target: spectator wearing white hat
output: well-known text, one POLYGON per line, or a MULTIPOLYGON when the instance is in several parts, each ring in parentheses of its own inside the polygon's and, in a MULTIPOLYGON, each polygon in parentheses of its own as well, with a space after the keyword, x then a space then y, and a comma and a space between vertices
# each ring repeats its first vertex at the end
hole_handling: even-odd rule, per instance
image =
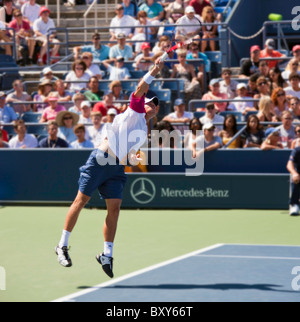
POLYGON ((113 123, 114 119, 117 114, 117 113, 116 109, 112 108, 110 108, 107 112, 107 123, 113 123))
MULTIPOLYGON (((272 39, 267 39, 265 43, 265 49, 260 52, 260 58, 276 58, 285 57, 287 56, 283 54, 276 50, 275 49, 275 41, 272 39)), ((268 60, 267 63, 270 69, 277 66, 278 63, 283 62, 280 60, 268 60)))
POLYGON ((204 152, 207 152, 215 150, 221 148, 223 144, 222 141, 221 137, 218 137, 220 136, 214 134, 215 132, 215 126, 213 125, 214 124, 209 122, 205 124, 204 124, 203 128, 204 134, 204 152))
POLYGON ((133 59, 133 54, 132 47, 126 44, 126 36, 124 32, 117 34, 117 40, 118 44, 110 48, 109 57, 110 60, 116 59, 117 57, 122 56, 125 60, 129 60, 133 59))
POLYGON ((247 85, 244 83, 239 83, 236 88, 237 96, 233 99, 239 101, 235 102, 231 102, 227 108, 227 110, 240 112, 244 115, 249 112, 252 111, 257 111, 255 107, 253 102, 249 102, 241 101, 239 100, 252 100, 253 98, 247 95, 248 90, 247 89, 247 85))
MULTIPOLYGON (((171 113, 164 117, 163 121, 167 121, 172 124, 177 123, 189 123, 190 121, 193 117, 193 113, 185 111, 185 103, 183 99, 179 98, 175 100, 174 105, 174 112, 171 113)), ((182 125, 178 126, 174 125, 174 129, 179 130, 184 135, 184 131, 189 129, 189 125, 182 125)))
POLYGON ((195 13, 195 9, 191 6, 187 6, 185 10, 185 15, 178 20, 177 23, 178 27, 176 29, 176 39, 178 39, 182 37, 189 37, 189 38, 193 37, 193 39, 200 39, 200 34, 202 26, 201 21, 201 17, 195 13))
POLYGON ((42 81, 48 80, 53 81, 51 82, 58 80, 59 78, 53 75, 53 72, 51 68, 49 67, 45 67, 42 72, 42 77, 40 78, 40 82, 44 82, 42 81))
POLYGON ((78 123, 81 124, 88 124, 92 123, 91 114, 91 103, 88 101, 83 101, 81 104, 81 112, 82 112, 79 119, 78 123))
POLYGON ((111 27, 119 27, 117 28, 112 28, 109 30, 111 35, 111 37, 110 41, 114 41, 117 39, 117 35, 121 32, 125 34, 126 38, 131 38, 133 37, 132 28, 125 28, 128 27, 132 27, 135 25, 136 21, 133 17, 124 14, 124 8, 122 4, 117 4, 115 10, 116 15, 112 20, 110 26, 111 27))

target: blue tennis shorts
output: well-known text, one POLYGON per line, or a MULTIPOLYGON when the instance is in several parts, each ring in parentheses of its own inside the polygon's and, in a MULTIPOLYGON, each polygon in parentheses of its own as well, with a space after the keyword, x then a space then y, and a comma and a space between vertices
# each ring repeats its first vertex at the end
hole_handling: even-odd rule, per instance
POLYGON ((80 168, 79 189, 82 193, 90 197, 97 188, 101 198, 106 199, 122 199, 123 193, 124 188, 127 180, 127 177, 124 171, 125 167, 122 165, 120 165, 118 160, 112 160, 115 162, 105 162, 111 157, 106 153, 99 150, 94 150, 91 154, 85 165, 80 168))

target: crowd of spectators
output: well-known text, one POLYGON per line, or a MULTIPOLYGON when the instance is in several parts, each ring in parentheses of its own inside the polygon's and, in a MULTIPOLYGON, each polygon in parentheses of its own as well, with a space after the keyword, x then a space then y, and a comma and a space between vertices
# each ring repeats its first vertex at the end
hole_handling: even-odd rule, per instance
MULTIPOLYGON (((276 50, 274 39, 268 39, 262 49, 258 44, 250 48, 249 57, 243 60, 238 75, 233 76, 231 68, 224 68, 219 76, 209 80, 210 62, 205 51, 214 51, 219 47, 216 39, 218 35, 217 22, 221 19, 209 1, 203 0, 164 2, 144 1, 138 5, 134 2, 124 0, 122 4, 116 5, 115 16, 111 21, 110 40, 109 44, 104 44, 99 33, 93 34, 90 45, 73 47, 74 59, 71 70, 61 79, 55 77, 50 65, 45 67, 35 93, 30 95, 25 91, 21 80, 16 80, 9 94, 0 92, 0 118, 3 123, 14 123, 15 134, 11 139, 3 128, 0 133, 0 147, 22 148, 43 147, 55 147, 88 148, 97 147, 105 135, 107 124, 112 123, 115 116, 127 109, 131 93, 122 89, 122 82, 133 78, 125 63, 131 62, 135 71, 147 72, 157 56, 171 47, 173 39, 168 35, 158 35, 158 27, 161 21, 166 19, 168 23, 178 24, 174 31, 177 37, 192 37, 193 41, 175 52, 171 58, 178 62, 166 62, 166 68, 159 77, 182 79, 184 84, 183 95, 172 102, 170 113, 154 120, 152 128, 169 131, 177 130, 181 138, 181 143, 172 144, 174 148, 185 146, 193 150, 201 140, 204 144, 204 152, 225 147, 229 149, 244 148, 253 148, 262 150, 292 148, 300 144, 298 123, 300 119, 300 45, 294 46, 292 50, 293 57, 286 59, 285 55, 276 50), (41 114, 39 122, 47 125, 47 133, 39 137, 27 133, 26 125, 21 116, 29 112, 35 112, 41 114), (187 111, 188 102, 193 99, 206 101, 206 106, 187 111), (103 79, 111 81, 108 91, 99 91, 99 83, 103 79), (198 67, 188 62, 192 59, 202 59, 205 63, 198 67), (241 133, 241 120, 236 117, 238 113, 245 123, 245 129, 241 133), (209 27, 202 23, 210 23, 209 27)), ((18 8, 11 0, 4 0, 4 5, 0 12, 0 19, 6 27, 13 28, 17 31, 18 47, 27 46, 29 51, 28 62, 33 63, 33 54, 38 42, 40 49, 37 64, 44 65, 47 43, 46 32, 54 26, 49 9, 37 5, 34 0, 27 1, 18 8)), ((53 44, 51 56, 56 56, 59 50, 59 41, 53 33, 51 40, 53 44)), ((18 51, 18 60, 23 60, 22 51, 18 51)), ((9 48, 5 45, 6 53, 9 48)))

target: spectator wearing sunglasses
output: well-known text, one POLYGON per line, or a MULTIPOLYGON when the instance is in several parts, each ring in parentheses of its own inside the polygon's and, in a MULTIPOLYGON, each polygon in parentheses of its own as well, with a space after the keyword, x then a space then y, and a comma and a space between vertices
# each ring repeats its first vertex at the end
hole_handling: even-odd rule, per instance
POLYGON ((293 97, 298 97, 300 100, 300 85, 299 87, 300 80, 300 76, 297 72, 293 72, 295 73, 290 74, 289 79, 289 83, 290 81, 291 86, 284 89, 286 93, 286 95, 290 95, 293 97))
POLYGON ((294 140, 296 136, 295 132, 295 128, 293 125, 293 115, 290 111, 286 111, 282 113, 282 125, 281 125, 275 129, 277 129, 279 130, 281 139, 280 143, 281 142, 284 148, 290 149, 293 141, 294 140))
POLYGON ((274 105, 274 111, 277 118, 281 120, 282 114, 283 112, 288 110, 288 106, 287 99, 284 89, 281 87, 277 87, 279 88, 274 89, 271 96, 272 101, 274 105))
POLYGON ((92 45, 80 46, 74 47, 73 51, 74 53, 74 58, 76 61, 79 57, 81 52, 82 53, 89 52, 93 54, 93 63, 98 63, 109 58, 109 53, 110 49, 108 46, 101 44, 101 39, 100 34, 96 33, 94 33, 92 37, 92 45))
MULTIPOLYGON (((258 78, 256 82, 257 86, 258 94, 255 94, 253 98, 256 99, 260 99, 264 96, 270 96, 271 92, 270 91, 270 84, 267 78, 266 78, 262 76, 258 78)), ((255 107, 259 106, 257 105, 259 104, 255 103, 255 107)))
POLYGON ((296 97, 292 97, 290 100, 289 109, 293 114, 293 118, 296 120, 300 121, 300 99, 296 97))

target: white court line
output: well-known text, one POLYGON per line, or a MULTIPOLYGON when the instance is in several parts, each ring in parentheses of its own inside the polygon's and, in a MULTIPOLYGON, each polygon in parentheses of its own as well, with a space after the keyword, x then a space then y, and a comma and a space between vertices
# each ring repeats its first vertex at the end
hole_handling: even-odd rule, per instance
POLYGON ((95 291, 95 290, 109 286, 120 282, 125 280, 148 272, 176 262, 205 252, 208 251, 215 249, 219 247, 224 246, 224 244, 215 244, 215 245, 204 248, 187 254, 155 265, 146 268, 123 276, 115 279, 114 280, 103 283, 82 291, 77 292, 61 298, 55 300, 50 302, 61 302, 72 301, 76 298, 95 291))
POLYGON ((300 261, 300 258, 292 257, 280 257, 262 256, 248 256, 230 255, 203 255, 199 254, 201 255, 196 255, 194 256, 201 257, 207 257, 224 258, 228 258, 245 259, 263 259, 280 260, 295 260, 300 261))

